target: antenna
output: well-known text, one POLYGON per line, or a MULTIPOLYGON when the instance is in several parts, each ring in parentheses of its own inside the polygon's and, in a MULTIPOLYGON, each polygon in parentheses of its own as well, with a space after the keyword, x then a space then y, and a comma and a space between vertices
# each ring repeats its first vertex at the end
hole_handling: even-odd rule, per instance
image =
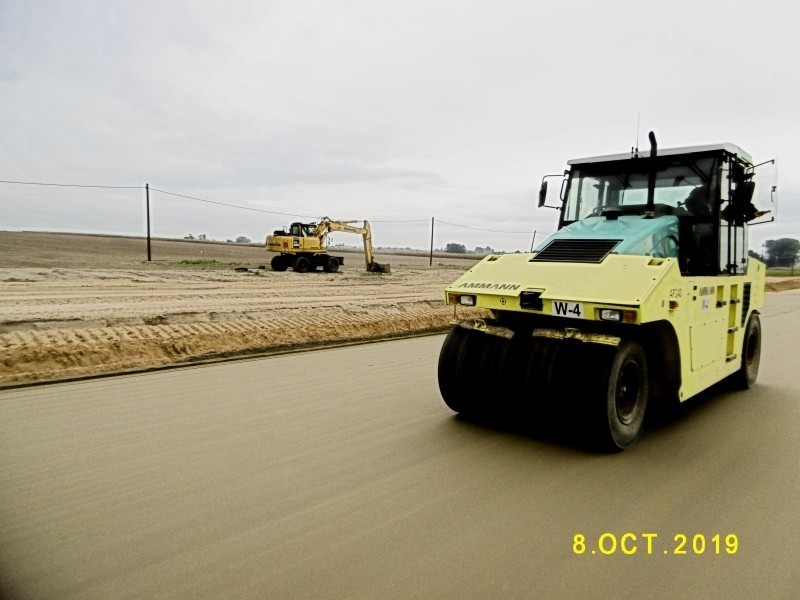
POLYGON ((638 158, 639 151, 638 146, 639 133, 640 117, 640 113, 637 112, 636 138, 635 145, 631 150, 631 158, 638 158))

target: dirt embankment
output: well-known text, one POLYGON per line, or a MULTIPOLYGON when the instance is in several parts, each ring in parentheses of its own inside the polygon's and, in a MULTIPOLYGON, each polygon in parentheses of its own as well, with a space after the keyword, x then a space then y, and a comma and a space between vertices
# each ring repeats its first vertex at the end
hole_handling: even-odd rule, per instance
POLYGON ((768 291, 773 291, 775 292, 792 290, 796 289, 800 289, 800 277, 795 278, 775 277, 768 277, 766 283, 765 289, 768 291))
POLYGON ((429 256, 378 255, 378 261, 392 264, 392 274, 367 274, 362 253, 345 251, 345 264, 338 274, 277 272, 262 268, 271 256, 261 247, 155 240, 152 262, 147 262, 144 241, 132 238, 0 232, 0 385, 154 367, 217 358, 445 330, 454 312, 443 303, 443 289, 476 259, 438 258, 431 267, 429 256))

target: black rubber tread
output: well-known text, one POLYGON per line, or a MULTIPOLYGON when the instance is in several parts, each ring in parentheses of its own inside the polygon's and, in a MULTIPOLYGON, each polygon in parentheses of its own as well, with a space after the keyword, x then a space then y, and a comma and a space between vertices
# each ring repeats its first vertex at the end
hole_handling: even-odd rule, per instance
POLYGON ((633 341, 625 341, 617 348, 603 345, 516 336, 510 340, 482 332, 456 326, 449 332, 440 352, 438 367, 438 383, 443 400, 453 411, 472 417, 480 417, 522 412, 533 417, 536 424, 559 433, 578 434, 595 448, 604 451, 618 451, 629 447, 638 440, 643 430, 649 392, 646 354, 641 345, 633 341), (617 403, 618 398, 631 401, 630 419, 621 418, 617 403), (629 387, 637 391, 632 396, 618 396, 620 381, 627 378, 629 387))
POLYGON ((741 364, 740 368, 733 376, 733 383, 737 389, 749 389, 754 385, 757 379, 760 362, 761 352, 762 329, 758 313, 753 312, 748 320, 744 335, 741 356, 741 364))
POLYGON ((533 415, 535 419, 540 420, 545 418, 552 413, 558 402, 556 391, 557 383, 554 378, 555 374, 555 360, 558 354, 558 344, 552 340, 540 338, 527 340, 526 349, 523 353, 523 362, 520 369, 522 376, 522 388, 526 391, 521 400, 521 409, 533 415))
POLYGON ((309 259, 303 256, 300 256, 295 259, 293 266, 293 270, 299 273, 304 273, 308 272, 311 266, 309 259))
POLYGON ((330 273, 334 273, 338 271, 339 266, 339 262, 337 258, 332 256, 326 258, 323 263, 323 267, 324 271, 330 273))
POLYGON ((288 262, 284 256, 280 255, 277 255, 272 258, 271 263, 271 267, 273 271, 277 271, 279 272, 286 271, 288 267, 288 262))
POLYGON ((587 440, 593 446, 599 426, 603 424, 604 413, 599 398, 604 396, 607 385, 607 365, 610 361, 609 356, 614 350, 604 346, 573 341, 551 342, 547 357, 541 365, 543 379, 546 383, 542 386, 539 411, 541 418, 553 424, 553 429, 570 437, 575 436, 576 441, 587 440))
POLYGON ((476 383, 478 392, 479 403, 475 406, 481 414, 499 413, 507 411, 513 407, 515 396, 520 392, 511 386, 510 372, 512 365, 509 355, 512 346, 509 339, 479 332, 474 332, 479 334, 475 339, 476 358, 478 362, 477 379, 476 383))
POLYGON ((471 331, 455 325, 448 334, 441 348, 438 363, 438 383, 441 395, 447 406, 457 413, 468 412, 471 404, 471 397, 465 394, 466 388, 463 379, 464 370, 463 366, 471 331))
POLYGON ((590 399, 595 408, 593 412, 596 418, 593 440, 600 450, 619 451, 630 447, 639 439, 644 427, 649 391, 649 381, 646 355, 641 345, 634 341, 623 341, 609 361, 597 356, 595 364, 601 366, 599 381, 604 381, 605 385, 592 392, 590 399), (626 404, 630 404, 628 419, 623 418, 626 404))
POLYGON ((441 395, 446 404, 456 412, 471 416, 483 416, 497 411, 511 393, 505 383, 504 375, 509 348, 509 340, 477 331, 456 326, 448 334, 440 352, 438 367, 438 380, 441 395))

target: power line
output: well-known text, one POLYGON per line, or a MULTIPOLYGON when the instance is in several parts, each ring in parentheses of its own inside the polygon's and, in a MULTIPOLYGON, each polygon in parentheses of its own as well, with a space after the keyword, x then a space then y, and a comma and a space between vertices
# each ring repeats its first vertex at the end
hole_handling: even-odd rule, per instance
POLYGON ((212 204, 230 207, 257 212, 287 216, 292 216, 304 218, 309 218, 313 219, 318 217, 308 215, 283 212, 248 207, 215 201, 199 198, 167 191, 154 188, 151 187, 150 190, 157 192, 188 199, 212 204))
MULTIPOLYGON (((268 214, 313 219, 320 217, 310 215, 268 210, 238 205, 195 197, 150 187, 150 191, 216 205, 268 214)), ((39 182, 31 182, 0 180, 0 183, 22 185, 87 188, 112 189, 132 189, 143 190, 145 186, 118 186, 74 184, 39 182)), ((530 234, 530 231, 505 231, 461 225, 438 219, 439 223, 470 230, 502 234, 530 234)), ((409 223, 428 222, 428 219, 387 220, 373 220, 374 223, 409 223)))
MULTIPOLYGON (((198 201, 224 206, 264 213, 312 219, 316 219, 320 217, 310 215, 289 213, 256 208, 237 205, 204 199, 157 189, 151 187, 150 190, 175 196, 198 201)), ((373 223, 401 223, 424 222, 428 222, 428 219, 410 219, 408 220, 372 220, 373 223)))
POLYGON ((504 231, 488 229, 474 227, 456 224, 452 223, 442 220, 438 220, 438 223, 441 223, 456 227, 462 228, 493 233, 510 234, 523 234, 528 235, 532 233, 531 231, 504 231))
POLYGON ((429 222, 430 219, 412 219, 408 220, 370 220, 371 222, 376 223, 400 223, 423 222, 429 222))
POLYGON ((24 182, 18 181, 12 181, 0 180, 0 183, 24 185, 50 186, 65 187, 92 188, 115 189, 144 189, 144 186, 116 186, 94 185, 67 184, 57 183, 24 182))

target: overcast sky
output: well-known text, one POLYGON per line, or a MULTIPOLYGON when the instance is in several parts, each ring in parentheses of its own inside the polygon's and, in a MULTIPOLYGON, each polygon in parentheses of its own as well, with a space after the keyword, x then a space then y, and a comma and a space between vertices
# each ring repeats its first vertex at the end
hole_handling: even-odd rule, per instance
MULTIPOLYGON (((661 148, 723 142, 738 144, 758 162, 778 158, 778 222, 751 228, 751 246, 756 250, 765 239, 800 235, 800 118, 800 39, 797 32, 800 10, 789 0, 742 5, 719 1, 451 1, 184 1, 120 0, 74 1, 0 0, 0 180, 137 187, 147 184, 159 190, 281 214, 224 207, 152 191, 152 235, 181 237, 191 232, 222 240, 244 235, 256 240, 302 216, 372 220, 376 245, 427 248, 432 217, 436 218, 436 247, 453 242, 513 251, 530 249, 533 230, 539 239, 556 228, 556 211, 535 208, 541 176, 562 171, 568 158, 629 151, 637 140, 643 149, 652 129, 661 148)), ((144 192, 139 189, 90 189, 0 184, 0 229, 122 233, 136 236, 144 232, 144 192)), ((357 243, 356 237, 337 233, 333 242, 357 243)))

